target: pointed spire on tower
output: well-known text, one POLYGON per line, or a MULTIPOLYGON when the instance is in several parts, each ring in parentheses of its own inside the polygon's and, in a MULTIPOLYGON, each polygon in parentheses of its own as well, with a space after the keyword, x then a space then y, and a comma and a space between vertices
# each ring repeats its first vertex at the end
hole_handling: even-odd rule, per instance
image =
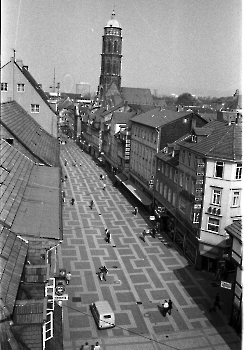
POLYGON ((111 19, 114 19, 115 15, 115 13, 114 8, 111 16, 111 19))

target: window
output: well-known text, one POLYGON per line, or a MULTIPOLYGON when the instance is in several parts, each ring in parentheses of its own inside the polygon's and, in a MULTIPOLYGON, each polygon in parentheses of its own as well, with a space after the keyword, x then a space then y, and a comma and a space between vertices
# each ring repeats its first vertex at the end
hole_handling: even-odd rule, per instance
POLYGON ((24 92, 25 90, 25 84, 17 84, 17 91, 20 92, 24 92))
POLYGON ((180 173, 179 176, 180 174, 179 179, 179 185, 182 186, 183 186, 183 177, 184 175, 181 171, 180 173))
POLYGON ((182 161, 184 164, 185 158, 185 150, 183 150, 182 153, 182 161))
POLYGON ((236 168, 236 179, 241 179, 242 173, 242 163, 237 163, 236 168))
POLYGON ((217 161, 215 165, 215 177, 220 178, 224 177, 223 176, 223 171, 224 163, 220 161, 217 161))
POLYGON ((1 91, 8 91, 8 83, 1 83, 1 91))
POLYGON ((217 189, 213 189, 212 198, 212 204, 220 205, 221 201, 221 190, 217 189))
POLYGON ((168 192, 168 202, 171 202, 172 191, 169 187, 168 192))
POLYGON ((197 156, 194 156, 194 169, 197 169, 198 160, 197 156))
POLYGON ((191 192, 194 196, 196 192, 196 181, 194 180, 192 180, 191 187, 191 192))
POLYGON ((165 176, 168 176, 169 174, 169 166, 170 165, 166 164, 165 169, 165 176))
POLYGON ((169 177, 172 181, 173 177, 173 169, 174 168, 170 167, 169 172, 169 177))
POLYGON ((190 167, 191 161, 191 153, 188 153, 188 164, 190 167))
POLYGON ((164 183, 160 182, 160 194, 163 195, 163 184, 164 183))
POLYGON ((186 201, 181 197, 180 196, 179 205, 179 209, 184 215, 186 211, 186 201))
POLYGON ((208 229, 209 231, 216 232, 216 234, 219 230, 219 220, 214 218, 209 217, 208 224, 207 230, 208 229))
POLYGON ((174 207, 176 204, 176 194, 174 191, 172 197, 172 203, 174 207))
POLYGON ((185 190, 188 191, 189 189, 190 176, 188 175, 186 175, 185 186, 185 190))
POLYGON ((156 191, 160 192, 159 191, 159 180, 157 178, 156 183, 156 191))
POLYGON ((177 183, 178 181, 178 170, 175 170, 174 177, 174 182, 177 183))
POLYGON ((31 113, 39 113, 40 111, 40 105, 38 104, 31 104, 31 113))
POLYGON ((233 191, 232 202, 232 206, 235 207, 239 207, 240 205, 240 192, 239 190, 235 190, 233 191))
POLYGON ((161 161, 159 159, 157 165, 157 170, 160 171, 161 169, 161 161))
POLYGON ((161 170, 162 174, 164 174, 165 164, 166 163, 162 162, 162 166, 161 170))
POLYGON ((164 197, 167 198, 167 185, 164 185, 164 197))

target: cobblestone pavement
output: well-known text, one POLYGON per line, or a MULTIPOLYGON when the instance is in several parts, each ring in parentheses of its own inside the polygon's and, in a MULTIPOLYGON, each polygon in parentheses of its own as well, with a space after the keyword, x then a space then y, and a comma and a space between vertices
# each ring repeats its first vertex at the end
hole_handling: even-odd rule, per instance
POLYGON ((74 143, 68 142, 61 150, 61 160, 64 172, 67 176, 67 181, 63 183, 66 200, 64 204, 63 220, 64 240, 59 251, 59 267, 63 267, 72 272, 71 282, 67 289, 69 300, 63 302, 64 334, 64 350, 78 350, 87 340, 90 345, 99 340, 102 350, 153 350, 166 349, 237 350, 241 349, 241 340, 229 325, 223 310, 212 313, 208 312, 211 299, 218 290, 210 284, 210 278, 208 274, 196 271, 172 244, 167 244, 167 238, 163 233, 155 238, 147 236, 144 243, 140 238, 142 231, 146 226, 144 218, 139 214, 135 217, 132 212, 134 208, 112 183, 108 178, 100 181, 100 174, 105 174, 104 170, 96 165, 91 156, 80 150, 74 143), (115 312, 116 327, 106 330, 97 330, 89 309, 89 304, 100 299, 107 299, 115 312), (164 299, 171 299, 173 303, 172 315, 163 316, 161 306, 164 299), (106 281, 100 281, 97 274, 99 267, 105 264, 109 271, 106 281), (111 235, 111 243, 106 243, 104 231, 105 227, 109 228, 111 235), (73 197, 76 202, 72 206, 69 201, 73 197), (89 207, 91 199, 94 203, 93 209, 89 207), (103 191, 103 181, 107 186, 103 191), (65 158, 69 164, 64 166, 65 158))

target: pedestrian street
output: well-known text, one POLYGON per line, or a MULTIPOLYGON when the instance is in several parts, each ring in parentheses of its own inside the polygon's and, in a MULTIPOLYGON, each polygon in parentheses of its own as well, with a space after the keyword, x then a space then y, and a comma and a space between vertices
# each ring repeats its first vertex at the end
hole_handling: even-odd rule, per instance
POLYGON ((60 247, 58 259, 59 267, 71 271, 72 277, 66 289, 70 299, 63 302, 63 315, 64 325, 63 334, 65 350, 78 350, 86 341, 92 346, 98 341, 102 350, 112 350, 139 349, 143 350, 176 349, 227 349, 241 349, 241 342, 232 328, 228 326, 227 320, 220 309, 213 313, 209 312, 211 297, 204 289, 206 275, 196 271, 167 238, 163 232, 154 238, 147 235, 144 243, 141 237, 143 230, 149 228, 140 212, 135 216, 133 212, 133 206, 113 184, 102 167, 99 167, 87 153, 81 151, 76 144, 69 141, 61 150, 61 160, 63 175, 67 175, 67 180, 61 184, 66 197, 63 205, 63 223, 64 241, 60 247), (115 313, 115 328, 98 330, 88 307, 93 301, 107 299, 115 313), (171 315, 163 315, 162 302, 171 299, 173 306, 171 315), (108 272, 106 279, 101 281, 98 276, 99 267, 106 265, 108 272), (106 242, 105 228, 110 230, 110 243, 106 242), (74 197, 74 205, 70 204, 70 199, 74 197), (104 180, 99 179, 101 174, 105 176, 104 180), (89 207, 92 199, 93 206, 89 207))

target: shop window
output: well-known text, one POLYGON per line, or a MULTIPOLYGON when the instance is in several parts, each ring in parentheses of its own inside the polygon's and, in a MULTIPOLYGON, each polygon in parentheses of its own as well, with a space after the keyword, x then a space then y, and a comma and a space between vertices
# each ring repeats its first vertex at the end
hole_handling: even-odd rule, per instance
POLYGON ((185 249, 185 253, 192 262, 193 263, 195 264, 196 250, 197 249, 193 246, 186 240, 185 249))
POLYGON ((176 204, 176 194, 177 193, 173 192, 172 197, 172 205, 175 206, 176 204))
POLYGON ((215 177, 219 178, 223 178, 223 173, 224 163, 220 161, 217 161, 215 164, 215 177))
POLYGON ((236 174, 235 178, 237 179, 241 179, 242 173, 242 163, 237 163, 236 168, 236 174))
POLYGON ((234 190, 232 196, 232 206, 235 207, 239 207, 240 205, 240 191, 238 190, 234 190))
POLYGON ((174 168, 170 167, 169 172, 169 177, 172 181, 173 177, 173 169, 174 168))
POLYGON ((186 201, 181 197, 180 196, 179 203, 179 209, 184 215, 186 212, 186 201))
POLYGON ((217 189, 213 189, 212 198, 212 204, 220 205, 221 203, 221 190, 217 189))
POLYGON ((165 168, 165 163, 163 161, 162 164, 161 170, 162 174, 164 174, 165 168))
POLYGON ((176 231, 175 234, 175 242, 183 251, 184 241, 184 236, 178 231, 176 231))
POLYGON ((208 221, 208 225, 207 227, 208 231, 215 232, 213 233, 218 233, 219 231, 219 225, 220 221, 219 220, 215 218, 209 217, 208 221))

